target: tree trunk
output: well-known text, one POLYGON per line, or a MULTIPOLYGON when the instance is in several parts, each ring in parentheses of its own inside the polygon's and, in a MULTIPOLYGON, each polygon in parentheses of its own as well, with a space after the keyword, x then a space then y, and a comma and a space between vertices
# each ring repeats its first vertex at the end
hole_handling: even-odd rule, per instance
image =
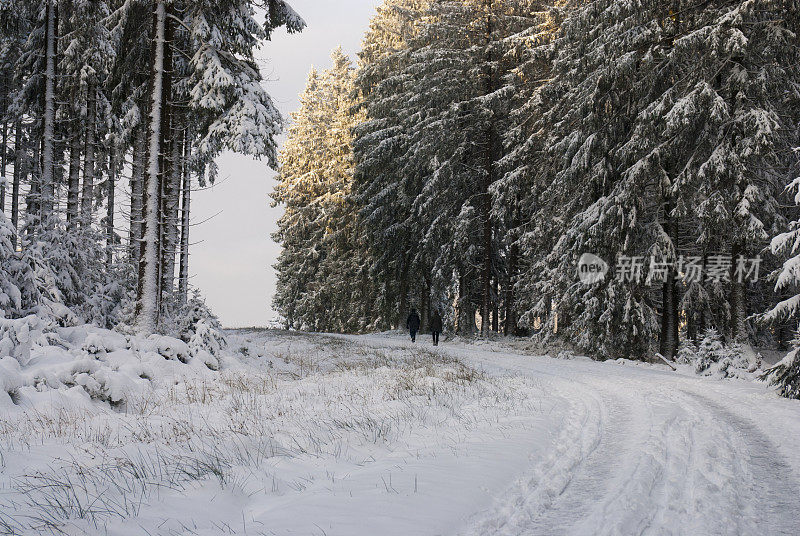
POLYGON ((697 314, 693 311, 686 310, 687 334, 687 339, 692 341, 695 345, 698 341, 698 327, 697 314))
POLYGON ((69 229, 74 229, 77 223, 79 214, 80 164, 81 166, 81 144, 80 127, 73 127, 70 142, 70 158, 68 181, 67 206, 67 221, 69 229))
POLYGON ((405 328, 405 321, 408 314, 408 289, 409 283, 408 258, 406 254, 403 265, 401 268, 399 293, 400 291, 400 309, 397 316, 398 320, 397 324, 400 329, 405 328))
POLYGON ((499 333, 499 298, 500 294, 499 285, 497 279, 495 278, 493 286, 493 294, 494 298, 493 301, 492 324, 492 329, 495 333, 499 333))
POLYGON ((179 287, 179 303, 186 304, 188 297, 188 276, 189 254, 189 232, 190 228, 189 223, 191 188, 191 175, 188 163, 191 156, 191 145, 189 136, 185 132, 184 155, 184 159, 182 183, 181 222, 180 251, 179 274, 178 289, 179 287))
POLYGON ((677 355, 678 345, 678 302, 676 284, 674 275, 671 270, 662 286, 662 312, 660 342, 659 352, 666 358, 672 358, 677 355))
POLYGON ((109 270, 113 264, 114 232, 115 189, 117 166, 115 149, 111 148, 109 156, 109 164, 107 184, 107 204, 106 227, 106 252, 107 258, 106 260, 109 270))
POLYGON ((148 145, 146 183, 145 215, 143 241, 144 253, 141 264, 141 273, 138 297, 137 327, 141 333, 148 334, 155 332, 159 319, 159 246, 158 242, 159 224, 160 158, 162 138, 163 93, 164 73, 166 11, 163 0, 155 0, 154 4, 150 75, 150 101, 148 119, 148 145))
MULTIPOLYGON (((41 202, 41 181, 40 152, 41 142, 34 142, 32 146, 32 157, 30 161, 30 177, 29 181, 30 187, 26 199, 26 214, 25 231, 27 235, 31 234, 40 220, 41 202)), ((31 138, 36 138, 39 132, 33 132, 31 138)))
POLYGON ((729 301, 731 314, 729 335, 731 340, 735 342, 744 343, 748 342, 748 336, 746 320, 747 316, 747 301, 745 282, 738 282, 738 276, 736 272, 737 258, 743 253, 744 249, 737 244, 733 245, 732 253, 731 283, 729 301))
POLYGON ((165 261, 168 219, 167 205, 170 197, 172 170, 174 166, 173 157, 175 118, 173 111, 171 90, 172 86, 173 62, 173 51, 172 46, 174 35, 174 20, 168 17, 172 14, 169 8, 165 8, 167 15, 165 22, 164 46, 162 96, 161 151, 160 176, 158 259, 158 286, 159 314, 163 310, 164 300, 171 288, 167 287, 164 283, 167 278, 165 261))
MULTIPOLYGON (((176 120, 171 133, 172 137, 169 175, 164 182, 164 219, 163 264, 162 287, 165 294, 172 296, 174 291, 175 267, 175 262, 178 244, 179 229, 178 224, 178 214, 183 164, 182 160, 183 150, 183 129, 180 121, 176 120)), ((173 119, 178 118, 173 107, 173 119)))
POLYGON ((129 245, 132 264, 139 266, 143 231, 143 201, 144 179, 147 155, 146 146, 147 134, 145 126, 141 125, 137 128, 133 150, 132 163, 132 171, 130 183, 131 194, 130 215, 129 245))
POLYGON ((462 317, 463 313, 463 299, 464 279, 460 270, 459 269, 457 280, 458 278, 457 296, 455 301, 454 314, 454 332, 459 333, 463 330, 463 321, 462 317))
POLYGON ((424 279, 420 288, 419 304, 420 324, 420 331, 421 333, 425 331, 428 325, 428 316, 427 301, 425 293, 426 287, 424 279))
POLYGON ((55 118, 55 89, 56 49, 56 14, 57 7, 54 1, 48 0, 46 6, 46 13, 45 62, 46 66, 43 123, 42 154, 42 171, 39 192, 41 198, 40 213, 41 219, 46 225, 53 211, 54 193, 55 118))
MULTIPOLYGON (((482 276, 483 294, 481 313, 481 336, 487 336, 490 328, 489 322, 491 303, 492 255, 492 238, 493 226, 491 214, 491 194, 489 190, 491 185, 494 181, 494 157, 495 153, 493 128, 489 125, 486 132, 485 163, 485 181, 482 187, 483 246, 482 250, 483 258, 483 272, 482 276)), ((492 12, 492 0, 486 0, 486 50, 485 95, 490 95, 494 90, 494 74, 491 66, 493 60, 490 47, 493 33, 492 12)))
POLYGON ((86 129, 86 141, 84 167, 84 174, 81 204, 81 223, 82 227, 88 229, 92 222, 93 210, 94 183, 96 163, 96 126, 97 104, 96 91, 90 83, 87 93, 88 115, 86 129))
POLYGON ((471 294, 466 275, 462 273, 459 278, 459 287, 458 308, 456 317, 458 321, 457 331, 464 335, 472 335, 475 331, 475 314, 476 310, 471 301, 471 294))
POLYGON ((504 335, 515 335, 517 330, 517 325, 515 313, 515 293, 514 288, 516 281, 516 275, 518 259, 518 247, 514 241, 509 248, 507 281, 506 284, 504 304, 505 308, 504 317, 504 335))
MULTIPOLYGON (((8 139, 8 125, 6 119, 2 118, 2 151, 0 155, 0 212, 5 213, 6 182, 7 158, 8 153, 7 149, 8 139)), ((3 101, 5 110, 7 107, 7 100, 4 93, 3 101)))
POLYGON ((15 124, 14 174, 13 179, 11 203, 11 222, 15 232, 12 238, 12 244, 16 250, 19 218, 19 195, 21 179, 26 159, 26 151, 23 141, 23 135, 21 121, 17 120, 15 124))
MULTIPOLYGON (((677 354, 679 339, 678 298, 676 280, 674 270, 670 269, 662 286, 662 309, 660 343, 659 353, 666 358, 674 358, 677 354)), ((672 203, 666 203, 665 208, 665 230, 674 245, 678 242, 677 233, 677 225, 671 214, 673 207, 672 203)))

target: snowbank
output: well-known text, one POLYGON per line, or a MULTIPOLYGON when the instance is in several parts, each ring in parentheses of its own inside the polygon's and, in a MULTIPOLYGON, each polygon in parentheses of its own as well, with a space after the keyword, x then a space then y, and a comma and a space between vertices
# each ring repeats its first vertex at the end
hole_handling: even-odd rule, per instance
MULTIPOLYGON (((35 315, 20 319, 0 319, 0 406, 8 409, 12 405, 24 410, 34 408, 45 392, 49 401, 66 394, 73 401, 76 387, 89 399, 105 402, 123 411, 130 400, 139 400, 154 389, 154 382, 170 382, 177 375, 185 375, 188 368, 199 378, 220 368, 218 358, 208 350, 208 342, 194 337, 187 343, 175 338, 161 335, 153 335, 147 338, 129 336, 88 325, 73 327, 51 327, 35 315)), ((211 349, 219 352, 222 346, 207 327, 198 331, 201 339, 213 339, 211 349)))

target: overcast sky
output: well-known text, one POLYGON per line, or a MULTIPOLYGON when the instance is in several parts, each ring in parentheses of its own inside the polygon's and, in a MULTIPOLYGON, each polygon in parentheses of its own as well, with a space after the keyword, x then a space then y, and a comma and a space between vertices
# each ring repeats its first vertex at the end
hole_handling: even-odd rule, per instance
MULTIPOLYGON (((228 153, 219 160, 220 178, 214 187, 194 194, 192 201, 192 219, 196 224, 190 233, 192 243, 190 264, 191 284, 201 290, 207 301, 226 327, 264 326, 276 316, 270 306, 275 287, 275 275, 272 267, 280 249, 270 238, 282 209, 269 207, 268 193, 275 187, 274 174, 264 162, 228 153)), ((290 36, 279 30, 262 49, 259 57, 266 88, 285 117, 298 106, 297 96, 302 91, 310 67, 326 68, 330 65, 329 54, 339 44, 353 60, 379 0, 291 0, 290 3, 309 25, 304 32, 290 36)))

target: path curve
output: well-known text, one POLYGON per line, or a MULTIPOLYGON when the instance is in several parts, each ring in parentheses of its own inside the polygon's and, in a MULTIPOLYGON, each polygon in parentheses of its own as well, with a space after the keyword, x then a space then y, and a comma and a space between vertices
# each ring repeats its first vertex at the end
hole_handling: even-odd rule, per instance
MULTIPOLYGON (((725 535, 756 534, 797 535, 800 509, 800 475, 796 458, 792 464, 783 454, 798 449, 800 442, 778 445, 766 435, 754 414, 749 414, 741 393, 744 383, 703 379, 653 368, 575 360, 557 360, 466 346, 441 346, 435 350, 449 353, 492 374, 516 374, 534 377, 546 383, 570 408, 551 455, 532 462, 494 503, 471 517, 459 533, 464 536, 559 535, 637 535, 692 534, 725 535), (736 410, 727 407, 729 401, 737 401, 736 410)), ((409 344, 393 337, 371 336, 352 338, 363 344, 401 346, 409 344)), ((793 405, 775 419, 790 415, 800 422, 800 407, 793 405)), ((770 394, 761 386, 760 397, 771 403, 770 394)))

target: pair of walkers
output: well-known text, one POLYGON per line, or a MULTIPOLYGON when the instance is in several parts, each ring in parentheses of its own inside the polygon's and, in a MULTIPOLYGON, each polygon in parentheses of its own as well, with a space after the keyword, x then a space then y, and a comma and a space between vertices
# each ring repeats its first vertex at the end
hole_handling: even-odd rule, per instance
MULTIPOLYGON (((438 310, 434 310, 430 320, 430 327, 432 335, 433 345, 438 347, 439 337, 442 331, 443 325, 441 316, 438 310)), ((419 330, 421 323, 420 317, 416 310, 412 308, 411 312, 408 317, 406 326, 410 333, 412 342, 416 342, 416 335, 419 330)))

